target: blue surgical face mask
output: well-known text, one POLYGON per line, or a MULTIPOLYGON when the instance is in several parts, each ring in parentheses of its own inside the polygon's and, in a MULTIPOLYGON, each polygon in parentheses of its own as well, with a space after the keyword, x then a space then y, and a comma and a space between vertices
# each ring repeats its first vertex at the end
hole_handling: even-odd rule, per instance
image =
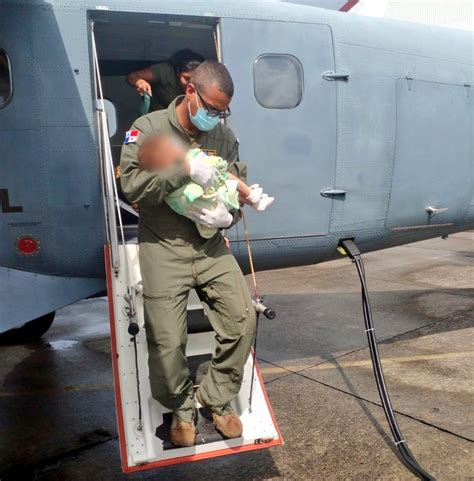
POLYGON ((196 93, 197 106, 198 106, 196 114, 192 115, 189 102, 188 103, 188 108, 190 119, 193 124, 198 130, 203 131, 209 131, 216 127, 219 122, 219 117, 209 116, 207 112, 204 108, 200 106, 197 94, 196 93))

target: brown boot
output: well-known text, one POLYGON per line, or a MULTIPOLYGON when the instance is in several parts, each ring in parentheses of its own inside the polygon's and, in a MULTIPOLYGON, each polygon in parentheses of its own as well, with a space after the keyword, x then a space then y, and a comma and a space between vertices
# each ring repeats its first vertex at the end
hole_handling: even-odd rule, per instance
MULTIPOLYGON (((229 438, 237 438, 241 436, 243 431, 243 426, 239 418, 234 410, 230 410, 223 415, 220 415, 213 411, 212 408, 208 408, 212 411, 213 422, 216 428, 224 437, 229 438)), ((207 407, 201 399, 199 389, 196 393, 197 399, 202 406, 207 407)))
POLYGON ((227 438, 237 438, 241 436, 243 431, 243 427, 242 423, 237 415, 234 410, 232 410, 224 415, 219 415, 213 412, 212 411, 213 421, 216 428, 221 434, 227 438))
POLYGON ((188 422, 184 421, 179 418, 173 413, 172 418, 172 422, 170 431, 170 435, 171 441, 174 446, 181 447, 189 447, 195 444, 196 431, 193 422, 188 422))

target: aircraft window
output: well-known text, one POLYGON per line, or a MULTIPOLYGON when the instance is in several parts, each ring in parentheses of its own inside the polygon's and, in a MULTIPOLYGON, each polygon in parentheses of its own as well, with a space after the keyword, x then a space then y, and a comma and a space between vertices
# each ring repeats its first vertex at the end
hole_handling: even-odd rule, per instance
POLYGON ((301 101, 303 93, 303 68, 299 60, 295 57, 291 55, 281 54, 263 54, 256 59, 254 63, 254 93, 259 104, 266 108, 275 109, 292 109, 299 105, 301 101))
POLYGON ((104 99, 104 106, 107 118, 107 122, 109 135, 110 138, 114 136, 117 131, 117 115, 115 106, 110 100, 106 99, 104 99))
POLYGON ((10 61, 8 56, 6 52, 2 49, 0 49, 0 108, 5 107, 10 101, 12 97, 13 93, 13 87, 12 82, 10 61))

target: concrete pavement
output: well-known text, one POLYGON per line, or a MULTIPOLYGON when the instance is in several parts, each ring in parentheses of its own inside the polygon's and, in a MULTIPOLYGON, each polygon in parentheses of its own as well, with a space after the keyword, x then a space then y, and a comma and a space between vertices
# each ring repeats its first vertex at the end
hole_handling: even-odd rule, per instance
MULTIPOLYGON (((259 287, 278 314, 274 321, 261 320, 258 354, 269 396, 285 441, 282 447, 171 467, 129 476, 139 480, 166 479, 192 480, 201 479, 376 480, 414 480, 394 452, 375 387, 363 325, 359 286, 354 266, 347 259, 342 259, 330 263, 258 274, 259 287)), ((440 480, 474 480, 473 460, 474 416, 472 404, 474 309, 474 233, 461 233, 444 240, 437 239, 364 255, 366 270, 383 365, 398 420, 409 444, 422 466, 440 480)), ((106 300, 93 298, 61 310, 51 330, 38 343, 0 346, 0 480, 126 480, 120 469, 111 371, 106 300)))

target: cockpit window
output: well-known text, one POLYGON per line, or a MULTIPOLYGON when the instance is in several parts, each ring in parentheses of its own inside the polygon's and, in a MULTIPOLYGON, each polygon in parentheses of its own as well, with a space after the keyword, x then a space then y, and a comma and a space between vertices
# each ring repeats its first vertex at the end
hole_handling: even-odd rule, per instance
POLYGON ((12 97, 13 93, 13 89, 11 71, 11 67, 9 58, 4 49, 0 49, 0 108, 5 107, 10 101, 12 97))
POLYGON ((291 109, 297 107, 302 100, 303 90, 303 68, 299 60, 295 56, 284 54, 264 54, 255 59, 253 72, 254 76, 254 93, 259 104, 266 108, 275 109, 291 109))

